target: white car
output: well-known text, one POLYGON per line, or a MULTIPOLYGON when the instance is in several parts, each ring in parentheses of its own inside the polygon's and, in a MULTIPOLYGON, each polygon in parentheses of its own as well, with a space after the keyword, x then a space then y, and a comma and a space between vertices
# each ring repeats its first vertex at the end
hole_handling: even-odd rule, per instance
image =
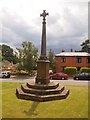
POLYGON ((0 72, 0 78, 10 78, 10 72, 8 71, 2 71, 4 72, 0 72))

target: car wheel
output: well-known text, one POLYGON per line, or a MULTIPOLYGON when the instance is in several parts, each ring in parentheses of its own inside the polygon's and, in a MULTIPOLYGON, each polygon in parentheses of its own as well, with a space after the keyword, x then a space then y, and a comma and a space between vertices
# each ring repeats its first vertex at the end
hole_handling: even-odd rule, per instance
POLYGON ((4 78, 6 78, 5 74, 3 77, 4 78))
POLYGON ((76 77, 76 81, 77 80, 80 78, 76 77))
POLYGON ((63 80, 66 78, 62 77, 62 81, 63 80))
POLYGON ((49 78, 52 80, 52 77, 49 78))

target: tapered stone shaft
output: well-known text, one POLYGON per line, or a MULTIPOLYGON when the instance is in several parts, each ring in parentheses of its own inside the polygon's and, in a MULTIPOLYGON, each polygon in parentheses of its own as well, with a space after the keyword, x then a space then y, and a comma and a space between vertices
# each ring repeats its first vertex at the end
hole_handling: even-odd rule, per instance
POLYGON ((40 59, 46 59, 47 58, 46 55, 46 24, 45 19, 46 21, 45 17, 50 14, 46 13, 46 11, 44 9, 42 14, 39 15, 43 17, 42 28, 42 39, 41 50, 41 54, 40 59))

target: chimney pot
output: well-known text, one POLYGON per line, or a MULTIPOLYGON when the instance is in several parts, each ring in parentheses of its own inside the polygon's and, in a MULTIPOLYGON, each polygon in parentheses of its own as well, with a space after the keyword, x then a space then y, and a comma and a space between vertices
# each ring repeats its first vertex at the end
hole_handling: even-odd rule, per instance
POLYGON ((71 47, 70 52, 73 52, 73 49, 71 47))
POLYGON ((62 48, 62 52, 65 52, 64 48, 63 50, 62 48))

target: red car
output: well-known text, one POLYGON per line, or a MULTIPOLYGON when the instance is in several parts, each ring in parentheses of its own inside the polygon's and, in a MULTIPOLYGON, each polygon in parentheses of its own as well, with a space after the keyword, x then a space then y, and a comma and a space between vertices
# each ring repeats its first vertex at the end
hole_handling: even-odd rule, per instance
POLYGON ((50 79, 62 79, 63 80, 68 79, 68 75, 64 73, 60 72, 61 73, 57 73, 50 75, 49 76, 50 79))

